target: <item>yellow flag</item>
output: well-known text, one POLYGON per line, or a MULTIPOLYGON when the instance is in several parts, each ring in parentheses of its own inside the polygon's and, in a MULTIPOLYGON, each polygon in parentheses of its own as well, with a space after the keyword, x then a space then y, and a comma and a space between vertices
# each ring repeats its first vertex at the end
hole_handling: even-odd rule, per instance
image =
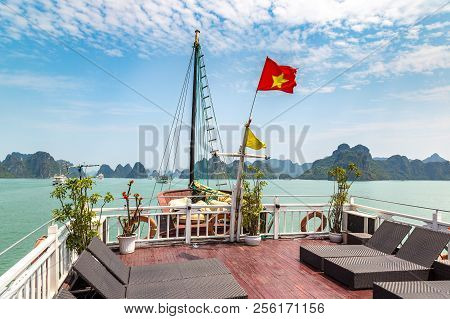
POLYGON ((247 141, 246 146, 255 150, 259 150, 263 148, 266 148, 266 144, 260 141, 248 127, 247 129, 247 141))

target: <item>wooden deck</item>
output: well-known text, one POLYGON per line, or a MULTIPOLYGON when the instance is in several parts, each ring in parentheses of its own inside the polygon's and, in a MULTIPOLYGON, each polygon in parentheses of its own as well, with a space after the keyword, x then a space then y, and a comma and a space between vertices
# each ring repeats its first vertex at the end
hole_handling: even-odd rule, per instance
POLYGON ((156 263, 176 262, 201 258, 217 258, 224 262, 235 278, 248 294, 249 298, 289 298, 293 299, 304 298, 322 298, 326 299, 351 298, 372 298, 372 290, 352 291, 311 268, 299 262, 299 247, 303 244, 326 244, 328 241, 300 239, 285 239, 283 240, 265 240, 259 247, 250 247, 242 244, 220 243, 199 244, 197 248, 186 245, 178 245, 137 249, 135 253, 121 257, 127 264, 135 266, 156 263))

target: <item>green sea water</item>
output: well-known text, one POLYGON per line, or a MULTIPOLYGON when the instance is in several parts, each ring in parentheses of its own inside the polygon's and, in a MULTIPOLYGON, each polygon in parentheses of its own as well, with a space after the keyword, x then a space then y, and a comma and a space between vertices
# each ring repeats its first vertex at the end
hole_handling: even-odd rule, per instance
MULTIPOLYGON (((0 252, 4 249, 44 223, 51 219, 51 210, 57 207, 57 202, 49 196, 53 188, 51 180, 27 179, 0 179, 0 252)), ((390 201, 450 210, 450 181, 374 181, 372 182, 355 182, 351 190, 352 195, 368 197, 390 201)), ((283 180, 270 181, 264 192, 267 195, 330 195, 333 191, 333 183, 326 181, 283 180)), ((11 251, 0 257, 0 275, 28 252, 29 252, 37 238, 46 233, 45 227, 19 245, 11 251)), ((126 190, 127 179, 104 179, 97 182, 94 190, 101 193, 110 192, 116 197, 120 197, 121 192, 126 190)), ((357 199, 358 203, 420 216, 430 216, 430 212, 418 209, 357 199)), ((141 193, 146 198, 150 198, 155 185, 154 180, 135 180, 134 191, 141 193)), ((292 199, 282 198, 281 202, 318 203, 326 202, 327 198, 315 198, 309 197, 292 199)), ((182 188, 186 186, 187 180, 174 180, 171 188, 182 188)), ((118 207, 124 204, 119 199, 109 205, 111 207, 118 207)), ((442 213, 442 219, 450 221, 450 213, 442 213)), ((156 184, 155 195, 166 185, 156 184)), ((263 200, 270 203, 274 198, 267 197, 263 200)), ((148 199, 144 205, 149 204, 148 199)))

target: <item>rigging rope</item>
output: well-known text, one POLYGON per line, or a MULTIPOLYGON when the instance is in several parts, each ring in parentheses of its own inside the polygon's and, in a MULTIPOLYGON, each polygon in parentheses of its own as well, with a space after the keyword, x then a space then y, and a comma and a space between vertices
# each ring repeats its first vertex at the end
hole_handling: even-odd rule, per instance
MULTIPOLYGON (((216 129, 215 135, 212 134, 212 130, 206 131, 210 141, 218 140, 219 142, 218 149, 223 151, 224 149, 223 144, 218 125, 213 102, 210 91, 208 78, 206 72, 206 67, 203 61, 203 68, 201 79, 204 78, 205 85, 201 86, 207 88, 207 96, 210 104, 206 105, 205 99, 202 99, 203 104, 202 106, 202 110, 205 114, 206 118, 208 115, 206 111, 206 107, 210 107, 207 109, 211 109, 211 114, 210 118, 214 120, 214 124, 216 129)), ((212 172, 216 177, 216 183, 219 184, 221 180, 226 179, 229 189, 232 189, 231 184, 230 177, 224 166, 222 172, 216 172, 217 168, 221 163, 221 158, 217 156, 218 157, 212 157, 213 165, 214 163, 212 172), (222 177, 219 176, 222 174, 222 177)), ((230 165, 230 160, 225 157, 223 162, 227 165, 230 165)), ((210 152, 214 151, 214 147, 213 142, 210 142, 210 152)), ((200 46, 200 57, 204 56, 200 46)), ((205 123, 206 128, 210 127, 209 123, 205 123)), ((202 97, 205 97, 202 88, 201 93, 202 97)))
MULTIPOLYGON (((162 176, 163 167, 165 162, 167 162, 166 158, 166 154, 171 140, 172 134, 173 129, 176 123, 180 123, 180 118, 181 108, 183 105, 183 112, 184 114, 184 109, 189 81, 190 70, 191 70, 194 53, 194 49, 193 48, 190 58, 186 74, 184 80, 181 93, 178 102, 175 114, 171 126, 164 150, 159 169, 157 171, 159 176, 162 176)), ((150 197, 150 205, 154 198, 157 184, 155 181, 153 188, 152 193, 150 197)), ((179 135, 181 129, 178 129, 178 135, 179 135)), ((163 184, 161 184, 161 192, 163 187, 163 184)), ((174 138, 176 132, 174 130, 174 138)), ((182 117, 181 122, 182 124, 182 117)), ((167 164, 166 169, 167 171, 167 164)))

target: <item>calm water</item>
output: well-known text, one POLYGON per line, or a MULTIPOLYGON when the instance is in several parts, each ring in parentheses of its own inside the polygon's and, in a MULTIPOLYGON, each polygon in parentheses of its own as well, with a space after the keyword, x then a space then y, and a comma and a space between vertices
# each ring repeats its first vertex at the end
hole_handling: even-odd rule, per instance
MULTIPOLYGON (((48 196, 52 190, 51 180, 21 179, 0 179, 0 252, 4 249, 45 222, 51 219, 51 210, 57 207, 57 202, 48 196)), ((358 182, 354 183, 351 194, 385 200, 450 210, 450 182, 446 181, 377 181, 375 182, 358 182)), ((277 180, 271 181, 264 191, 266 195, 284 194, 297 195, 330 195, 333 191, 333 184, 327 181, 277 180)), ((0 275, 7 269, 30 250, 37 238, 46 233, 45 228, 11 251, 0 257, 0 275)), ((101 193, 110 191, 115 197, 119 197, 122 191, 126 190, 127 179, 106 179, 98 182, 94 190, 101 193)), ((386 209, 390 209, 406 213, 425 216, 430 216, 422 210, 395 206, 389 204, 375 203, 358 199, 358 203, 366 204, 386 209)), ((144 197, 149 198, 155 185, 153 180, 135 180, 134 191, 141 193, 144 197)), ((298 198, 297 201, 305 203, 319 203, 328 200, 324 198, 298 198)), ((186 180, 173 181, 172 188, 181 188, 186 186, 186 180)), ((110 207, 117 207, 123 204, 120 200, 116 200, 110 207)), ((444 214, 443 218, 450 221, 450 214, 444 214)), ((160 191, 161 185, 157 184, 155 194, 160 191)), ((266 198, 265 202, 270 202, 273 198, 266 198)), ((293 203, 293 198, 288 200, 293 203)), ((146 206, 149 201, 145 201, 146 206)))

